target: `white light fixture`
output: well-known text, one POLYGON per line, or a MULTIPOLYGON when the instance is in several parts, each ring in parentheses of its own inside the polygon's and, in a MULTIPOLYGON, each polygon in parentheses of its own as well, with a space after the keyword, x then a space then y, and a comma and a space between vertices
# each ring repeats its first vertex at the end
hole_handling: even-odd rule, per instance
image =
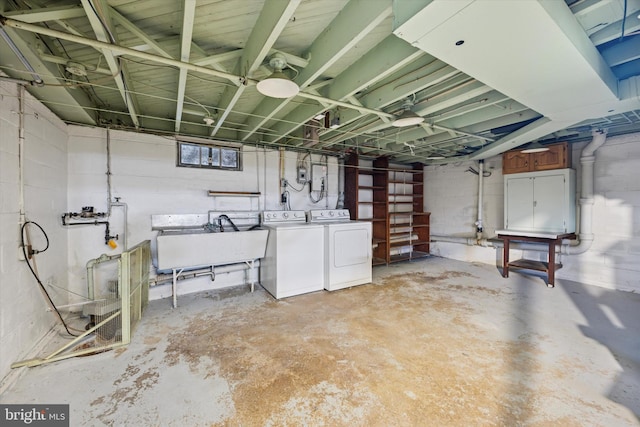
POLYGON ((549 151, 548 147, 544 146, 538 142, 533 142, 535 143, 530 144, 525 148, 519 151, 522 153, 536 153, 540 152, 549 151))
POLYGON ((275 54, 270 60, 270 65, 275 71, 268 77, 257 84, 257 90, 264 95, 275 98, 289 98, 298 94, 299 90, 299 86, 295 83, 287 76, 282 71, 287 65, 285 57, 279 54, 275 54))
POLYGON ((204 123, 208 126, 212 126, 214 124, 215 120, 214 118, 209 115, 208 115, 203 118, 204 123))
POLYGON ((425 160, 442 160, 446 158, 443 156, 430 156, 425 158, 427 159, 425 160))
POLYGON ((420 116, 411 110, 414 104, 411 100, 407 99, 403 104, 404 110, 401 115, 396 118, 392 123, 392 126, 397 127, 405 127, 415 125, 423 122, 424 118, 420 116))

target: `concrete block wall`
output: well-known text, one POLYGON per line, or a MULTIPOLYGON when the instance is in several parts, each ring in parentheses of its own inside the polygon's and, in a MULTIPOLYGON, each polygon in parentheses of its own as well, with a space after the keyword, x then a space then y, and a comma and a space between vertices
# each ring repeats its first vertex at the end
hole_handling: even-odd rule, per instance
MULTIPOLYGON (((19 199, 19 116, 18 87, 13 83, 0 82, 0 343, 0 379, 8 375, 12 363, 30 356, 30 351, 56 323, 55 315, 49 311, 46 300, 24 261, 19 261, 20 230, 19 199)), ((64 305, 69 301, 68 293, 58 288, 67 288, 67 234, 57 216, 51 213, 66 209, 67 165, 67 136, 66 125, 25 91, 24 190, 24 204, 27 220, 37 222, 47 233, 50 243, 49 250, 35 256, 38 271, 41 279, 56 305, 64 305)), ((45 249, 45 240, 39 229, 29 224, 27 231, 35 249, 45 249)))
MULTIPOLYGON (((110 139, 112 197, 120 197, 128 206, 128 242, 130 246, 147 239, 152 241, 152 251, 155 257, 155 238, 158 232, 151 229, 151 215, 156 214, 177 214, 196 213, 205 214, 210 210, 279 210, 284 208, 280 203, 280 151, 246 146, 242 149, 243 171, 223 171, 176 167, 177 144, 175 138, 111 130, 110 139), (222 197, 213 198, 207 195, 208 190, 261 192, 262 196, 257 199, 222 197)), ((105 129, 69 126, 69 144, 68 211, 77 212, 84 206, 93 206, 97 212, 107 211, 107 133, 105 129)), ((89 226, 69 228, 69 283, 74 292, 86 295, 86 262, 105 253, 109 255, 122 251, 122 239, 114 251, 104 243, 104 227, 89 226)), ((329 197, 317 204, 310 202, 307 186, 301 193, 289 188, 291 208, 302 210, 335 207, 338 195, 338 174, 337 159, 329 157, 328 180, 329 197)), ((241 284, 245 282, 245 271, 217 274, 213 283, 206 277, 179 282, 179 294, 241 284)), ((285 178, 298 189, 302 186, 296 183, 296 170, 298 154, 293 152, 282 152, 284 159, 285 178)), ((111 233, 123 235, 122 210, 113 208, 111 233)), ((169 285, 152 287, 150 295, 151 299, 169 297, 172 293, 169 285)), ((320 157, 313 155, 312 162, 321 162, 320 157)), ((100 273, 108 280, 110 272, 100 273)))
MULTIPOLYGON (((595 239, 590 249, 581 255, 561 255, 561 261, 564 267, 555 273, 557 278, 577 281, 607 288, 639 292, 640 288, 640 170, 640 134, 608 137, 606 143, 596 152, 593 219, 592 227, 595 239)), ((465 171, 470 167, 477 169, 477 162, 470 161, 454 164, 425 167, 425 209, 431 212, 431 233, 435 235, 473 237, 477 213, 477 176, 465 171)), ((501 173, 501 155, 485 160, 485 169, 493 173, 484 180, 484 237, 494 237, 496 229, 503 228, 503 177, 501 173)), ((501 249, 442 242, 433 242, 432 254, 472 262, 480 262, 498 265, 501 258, 501 249)), ((581 178, 580 154, 587 142, 572 144, 572 159, 577 178, 577 204, 580 198, 581 178)), ((521 258, 540 259, 546 258, 546 253, 511 251, 511 259, 521 258)), ((496 269, 496 280, 502 280, 496 269)))

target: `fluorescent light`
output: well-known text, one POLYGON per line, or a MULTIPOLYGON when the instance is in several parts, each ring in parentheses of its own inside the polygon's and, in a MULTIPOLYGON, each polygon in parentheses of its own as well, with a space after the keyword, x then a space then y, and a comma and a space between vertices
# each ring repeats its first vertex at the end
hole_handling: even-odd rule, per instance
POLYGON ((519 151, 522 153, 535 153, 549 151, 549 148, 540 144, 541 143, 534 142, 525 148, 519 151))

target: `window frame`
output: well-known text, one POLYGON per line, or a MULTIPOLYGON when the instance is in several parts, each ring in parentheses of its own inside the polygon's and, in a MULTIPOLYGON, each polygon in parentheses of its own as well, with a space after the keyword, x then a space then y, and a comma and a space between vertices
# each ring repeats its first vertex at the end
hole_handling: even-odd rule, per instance
POLYGON ((176 167, 182 167, 200 169, 231 171, 243 171, 242 158, 242 146, 221 142, 205 143, 179 139, 178 138, 176 146, 176 167), (219 164, 215 165, 210 163, 205 164, 199 163, 200 164, 185 163, 182 159, 182 146, 192 146, 199 147, 201 157, 203 148, 208 149, 208 159, 212 158, 213 150, 219 150, 219 164), (236 166, 230 167, 222 165, 222 150, 230 150, 236 153, 236 157, 237 161, 236 166))

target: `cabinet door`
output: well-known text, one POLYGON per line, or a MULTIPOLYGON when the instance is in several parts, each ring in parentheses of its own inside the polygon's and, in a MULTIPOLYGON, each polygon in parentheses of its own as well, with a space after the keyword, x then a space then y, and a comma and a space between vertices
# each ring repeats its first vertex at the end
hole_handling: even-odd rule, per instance
POLYGON ((526 177, 520 178, 509 178, 506 187, 505 212, 505 228, 513 230, 531 230, 533 226, 533 178, 526 177))
POLYGON ((550 145, 549 150, 544 152, 532 153, 533 165, 533 170, 537 171, 567 168, 571 165, 567 164, 569 159, 568 152, 568 143, 562 143, 564 144, 550 145))
POLYGON ((507 174, 516 173, 526 172, 530 171, 530 155, 527 153, 522 153, 519 151, 508 151, 503 154, 503 174, 507 174))
POLYGON ((565 207, 566 205, 564 187, 565 187, 565 179, 564 175, 551 175, 547 176, 537 177, 533 179, 533 197, 534 201, 533 224, 532 230, 547 232, 555 232, 564 231, 566 227, 564 223, 565 217, 565 207))

